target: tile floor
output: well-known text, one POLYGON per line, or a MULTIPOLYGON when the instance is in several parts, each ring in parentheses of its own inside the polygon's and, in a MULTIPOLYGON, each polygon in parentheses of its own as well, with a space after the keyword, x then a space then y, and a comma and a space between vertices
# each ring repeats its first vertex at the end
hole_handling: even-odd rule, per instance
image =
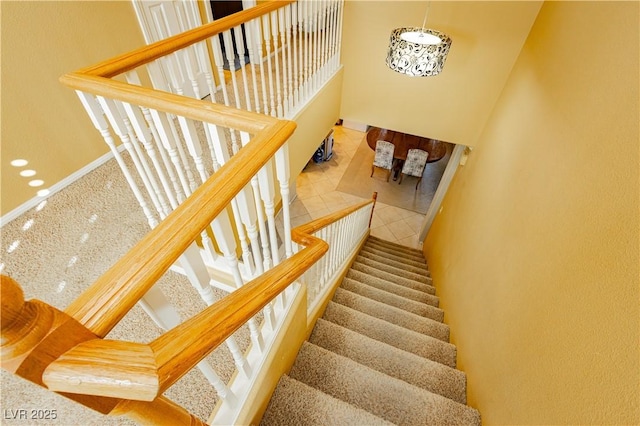
MULTIPOLYGON (((297 198, 292 202, 291 207, 292 226, 297 226, 363 200, 362 198, 346 193, 335 190, 366 133, 338 126, 334 126, 334 138, 333 155, 330 161, 317 164, 311 161, 299 176, 296 185, 297 198)), ((371 235, 393 242, 415 248, 422 248, 418 241, 418 233, 424 219, 424 215, 378 202, 375 207, 371 228, 371 235)))

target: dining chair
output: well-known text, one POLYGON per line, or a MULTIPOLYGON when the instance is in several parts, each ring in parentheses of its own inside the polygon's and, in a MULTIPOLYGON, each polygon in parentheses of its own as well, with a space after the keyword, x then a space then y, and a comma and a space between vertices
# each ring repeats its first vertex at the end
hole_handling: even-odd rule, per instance
POLYGON ((407 156, 401 171, 401 175, 399 181, 401 185, 404 175, 408 175, 418 177, 418 180, 416 184, 416 190, 422 179, 423 174, 425 169, 428 158, 429 153, 426 151, 418 149, 409 149, 407 156))
POLYGON ((382 140, 378 140, 376 143, 375 155, 372 167, 371 177, 372 177, 376 166, 377 167, 389 170, 388 171, 387 176, 387 183, 390 177, 393 166, 393 158, 395 147, 395 145, 389 142, 382 140))

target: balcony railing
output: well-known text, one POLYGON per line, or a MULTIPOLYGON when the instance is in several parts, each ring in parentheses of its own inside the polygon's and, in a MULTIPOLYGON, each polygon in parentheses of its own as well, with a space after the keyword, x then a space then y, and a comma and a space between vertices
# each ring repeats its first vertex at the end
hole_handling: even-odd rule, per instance
POLYGON ((265 2, 256 7, 61 77, 61 82, 75 90, 95 126, 110 147, 151 227, 150 232, 62 313, 41 302, 24 302, 14 282, 3 277, 2 367, 105 414, 124 414, 142 423, 197 424, 201 421, 162 396, 163 392, 196 365, 222 400, 211 423, 233 423, 271 352, 296 299, 305 294, 307 326, 313 322, 334 282, 367 234, 374 199, 292 230, 289 221, 289 171, 287 141, 296 125, 289 120, 338 69, 342 1, 265 2), (209 307, 183 323, 172 304, 153 284, 170 268, 185 274, 209 307), (105 340, 105 336, 137 302, 166 333, 148 344, 105 340), (203 358, 220 344, 227 344, 239 372, 229 384, 203 358), (231 33, 241 41, 243 24, 247 33, 250 63, 233 72, 224 71, 219 37, 221 33, 229 64, 233 62, 231 33), (251 332, 251 348, 243 353, 233 336, 235 330, 246 324, 251 332), (197 73, 205 73, 209 96, 202 100, 197 73), (214 296, 213 286, 229 292, 219 301, 214 296), (188 82, 196 98, 185 96, 183 90, 188 82), (119 140, 127 153, 120 154, 119 140), (216 83, 212 69, 218 70, 216 83), (275 213, 280 203, 281 215, 275 213))

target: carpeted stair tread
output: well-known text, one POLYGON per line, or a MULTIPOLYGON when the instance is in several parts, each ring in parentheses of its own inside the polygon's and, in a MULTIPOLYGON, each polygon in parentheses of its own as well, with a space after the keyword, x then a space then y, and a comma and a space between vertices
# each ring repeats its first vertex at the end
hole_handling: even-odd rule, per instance
POLYGON ((328 350, 351 359, 363 365, 414 385, 464 404, 466 403, 466 376, 463 372, 367 337, 361 334, 320 318, 317 322, 312 334, 309 338, 309 342, 328 350))
POLYGON ((374 339, 434 361, 439 362, 455 369, 456 363, 456 346, 430 336, 425 335, 371 316, 331 301, 327 305, 323 318, 326 320, 347 328, 374 339))
POLYGON ((426 264, 427 264, 426 260, 422 253, 411 252, 407 252, 401 249, 394 247, 378 242, 369 240, 365 244, 365 246, 372 247, 384 252, 403 258, 426 264))
POLYGON ((355 260, 355 263, 359 263, 374 269, 393 274, 399 277, 406 278, 411 280, 421 282, 433 286, 431 278, 423 274, 419 274, 403 269, 396 267, 371 259, 358 255, 355 260))
POLYGON ((365 247, 373 248, 381 252, 395 257, 401 259, 408 259, 425 265, 428 267, 426 261, 422 255, 416 255, 399 251, 395 249, 374 243, 366 242, 365 247))
POLYGON ((383 290, 371 285, 363 283, 357 280, 346 277, 343 281, 341 287, 347 290, 376 301, 384 303, 390 306, 396 307, 420 316, 431 319, 435 321, 443 322, 444 316, 444 311, 431 305, 424 303, 408 299, 390 292, 383 290))
POLYGON ((342 305, 380 319, 416 332, 433 337, 446 342, 449 342, 449 326, 443 323, 415 314, 411 313, 399 308, 382 303, 339 287, 334 294, 333 301, 342 305))
POLYGON ((393 267, 425 276, 430 277, 431 273, 425 265, 422 267, 407 263, 393 260, 387 257, 378 255, 367 251, 362 250, 359 252, 359 256, 361 256, 382 263, 386 264, 393 267))
POLYGON ((285 375, 280 380, 262 419, 260 425, 265 426, 280 425, 284 426, 297 425, 313 426, 342 425, 346 426, 357 425, 392 425, 392 424, 368 412, 339 399, 333 397, 315 388, 285 375))
POLYGON ((409 287, 397 282, 397 280, 387 279, 393 277, 384 276, 384 277, 367 267, 363 267, 353 264, 351 270, 347 272, 347 277, 357 280, 363 283, 371 285, 382 290, 390 292, 406 298, 427 304, 437 307, 439 304, 439 298, 431 293, 424 291, 426 285, 419 285, 416 283, 413 287, 409 287))
POLYGON ((369 277, 374 280, 381 280, 405 287, 409 289, 429 294, 435 295, 435 288, 427 284, 396 276, 386 272, 378 270, 374 270, 362 264, 354 263, 348 272, 351 278, 358 279, 364 282, 368 282, 369 277))
POLYGON ((367 242, 371 242, 371 243, 385 246, 393 249, 399 251, 421 257, 424 260, 423 252, 420 250, 389 241, 373 236, 369 236, 367 242))
POLYGON ((402 263, 416 267, 429 269, 425 261, 413 260, 405 257, 401 254, 394 254, 394 253, 381 250, 375 246, 370 246, 364 245, 359 253, 371 253, 384 258, 392 260, 396 262, 402 263))
POLYGON ((396 424, 409 425, 435 425, 439 424, 480 425, 480 417, 477 411, 467 406, 392 377, 305 341, 289 375, 332 396, 396 424))
POLYGON ((377 276, 359 271, 355 269, 350 269, 347 274, 346 277, 394 294, 416 301, 434 306, 439 305, 439 298, 420 289, 425 287, 415 288, 410 288, 392 281, 377 277, 377 276))

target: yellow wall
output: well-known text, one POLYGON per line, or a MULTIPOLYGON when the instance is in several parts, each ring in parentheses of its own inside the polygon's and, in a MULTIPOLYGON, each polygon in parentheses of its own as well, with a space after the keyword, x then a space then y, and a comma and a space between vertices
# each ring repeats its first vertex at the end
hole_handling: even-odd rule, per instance
POLYGON ((451 1, 432 2, 426 27, 446 32, 452 39, 452 45, 442 73, 433 77, 411 77, 391 71, 385 64, 390 33, 394 28, 410 26, 421 27, 428 2, 406 1, 347 1, 345 7, 341 57, 345 68, 341 113, 343 119, 466 145, 475 145, 494 104, 500 93, 538 12, 542 1, 517 2, 451 1))
POLYGON ((343 77, 342 68, 303 109, 294 119, 298 126, 295 132, 289 140, 289 149, 291 178, 294 179, 306 165, 338 119, 339 117, 340 99, 343 77))
POLYGON ((5 214, 36 195, 37 190, 51 186, 105 154, 108 150, 99 133, 95 130, 74 92, 58 83, 58 78, 63 74, 125 52, 144 44, 131 2, 121 1, 88 2, 84 1, 20 2, 1 1, 1 106, 2 110, 1 181, 0 213, 5 214), (29 160, 27 168, 35 170, 37 175, 29 179, 17 175, 20 170, 9 165, 10 161, 17 158, 29 160), (40 188, 28 187, 28 181, 35 178, 44 180, 45 184, 40 188))
POLYGON ((484 424, 604 424, 627 425, 640 423, 639 282, 639 121, 638 90, 639 2, 549 2, 545 3, 475 151, 457 173, 427 239, 425 251, 458 352, 458 366, 467 372, 469 404, 481 410, 484 424))

